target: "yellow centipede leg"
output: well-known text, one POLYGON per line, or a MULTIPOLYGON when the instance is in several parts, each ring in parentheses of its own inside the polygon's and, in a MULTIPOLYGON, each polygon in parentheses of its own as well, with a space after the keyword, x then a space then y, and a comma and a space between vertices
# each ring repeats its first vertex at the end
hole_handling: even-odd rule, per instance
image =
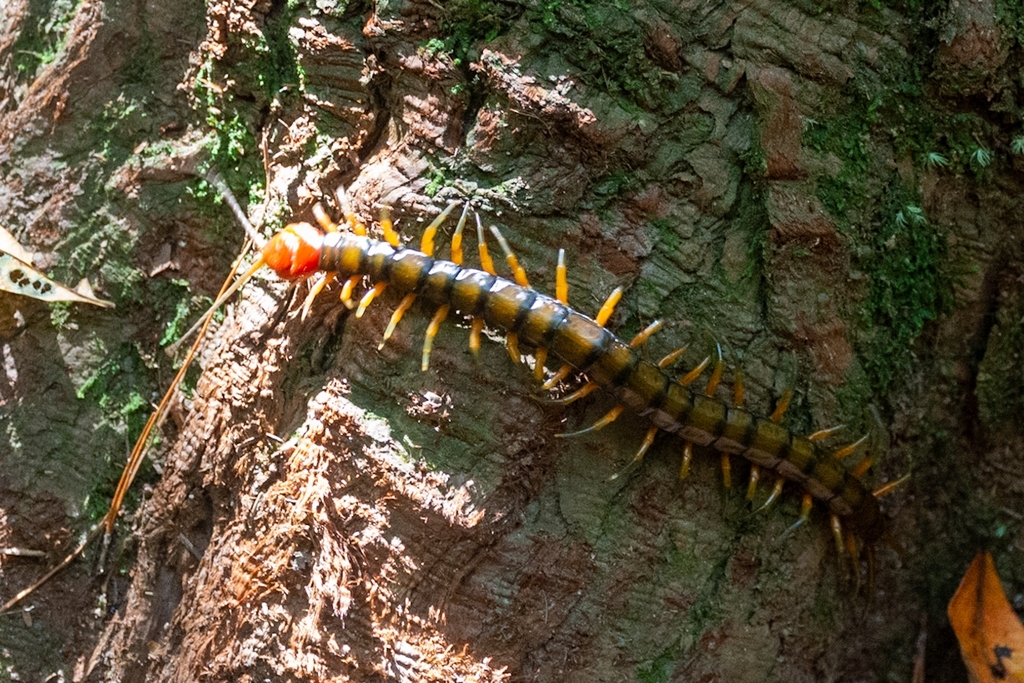
MULTIPOLYGON (((668 354, 659 361, 657 365, 661 369, 665 369, 671 365, 686 352, 687 348, 685 346, 677 349, 668 354)), ((710 363, 710 356, 708 360, 710 363)))
POLYGON ((395 230, 390 215, 390 210, 387 206, 383 206, 380 212, 380 225, 386 242, 391 246, 396 248, 400 246, 400 236, 395 230))
POLYGON ((767 508, 776 501, 781 494, 783 490, 786 479, 780 476, 776 478, 771 491, 768 497, 762 505, 758 507, 755 513, 763 510, 767 508))
POLYGON ((833 427, 817 431, 812 433, 807 436, 807 439, 811 441, 817 441, 822 440, 840 431, 846 427, 843 425, 838 425, 833 427))
POLYGON ((463 265, 463 251, 462 247, 463 231, 467 220, 470 204, 467 202, 464 206, 463 211, 453 234, 451 245, 451 261, 457 265, 463 265))
MULTIPOLYGON (((717 359, 714 369, 705 389, 705 395, 709 396, 713 396, 721 380, 724 369, 724 362, 722 358, 721 346, 716 344, 717 350, 717 359)), ((724 488, 731 489, 731 459, 728 453, 720 452, 720 459, 723 483, 724 488)), ((742 381, 737 385, 738 389, 736 396, 737 405, 742 404, 743 396, 743 386, 742 381)))
POLYGON ((422 357, 421 370, 425 372, 429 366, 429 360, 432 349, 434 339, 439 329, 440 325, 446 317, 450 308, 447 304, 438 309, 428 325, 425 335, 422 357))
POLYGON ((597 384, 593 382, 588 382, 584 386, 572 393, 562 398, 549 401, 551 404, 558 405, 567 405, 572 403, 587 396, 595 391, 599 388, 597 384))
POLYGON ((336 273, 332 272, 326 273, 312 285, 303 303, 301 310, 301 320, 305 320, 310 312, 313 303, 315 299, 322 291, 325 287, 336 279, 336 273))
POLYGON ((681 480, 686 478, 689 476, 693 457, 693 444, 688 441, 684 443, 684 447, 679 474, 679 479, 681 480))
POLYGON ((562 381, 571 373, 572 369, 571 365, 565 364, 558 369, 542 386, 542 390, 550 390, 557 386, 562 381))
POLYGON ((356 310, 355 315, 356 319, 361 318, 369 304, 386 289, 387 283, 385 282, 378 282, 370 290, 366 292, 360 301, 356 310))
POLYGON ((405 296, 393 313, 384 333, 383 338, 378 347, 378 351, 382 349, 393 334, 397 326, 404 314, 412 305, 416 298, 415 294, 410 293, 405 296))
MULTIPOLYGON (((568 304, 568 292, 567 269, 565 263, 565 249, 559 249, 558 262, 556 269, 556 299, 563 304, 568 304)), ((535 354, 536 362, 534 370, 535 379, 539 381, 543 380, 544 371, 548 353, 546 348, 541 347, 537 349, 535 354)))
POLYGON ((793 524, 782 534, 780 538, 785 538, 793 533, 794 531, 808 520, 813 506, 813 498, 809 493, 805 492, 803 495, 801 505, 801 511, 797 521, 793 524))
POLYGON ((497 240, 506 257, 506 260, 513 273, 514 278, 517 284, 523 287, 531 287, 524 269, 519 263, 517 258, 506 240, 495 225, 491 225, 490 230, 497 240))
POLYGON ((896 480, 889 482, 878 487, 872 491, 872 495, 877 499, 889 494, 897 488, 907 482, 910 477, 909 473, 896 480))
POLYGON ((720 458, 723 482, 723 486, 727 489, 731 488, 731 460, 728 454, 723 452, 724 453, 720 453, 720 458))
POLYGON ((339 227, 333 220, 319 202, 312 206, 312 211, 318 224, 324 232, 339 232, 339 227))
POLYGON ((850 470, 850 475, 856 479, 860 479, 870 468, 873 464, 874 460, 873 456, 867 456, 850 470))
POLYGON ((703 372, 711 362, 711 356, 708 356, 699 364, 684 376, 678 380, 683 386, 687 386, 692 383, 698 378, 700 377, 703 372))
POLYGON ((344 187, 339 186, 336 190, 336 197, 342 209, 342 212, 352 231, 355 235, 365 236, 367 232, 365 225, 356 218, 344 187))
POLYGON ((606 481, 613 481, 626 473, 630 469, 641 462, 645 454, 653 443, 659 429, 658 427, 652 425, 648 430, 642 443, 634 457, 626 466, 623 470, 608 477, 606 481))
POLYGON ((777 404, 775 409, 769 419, 774 422, 780 422, 789 406, 793 396, 793 390, 786 390, 777 404))
POLYGON ((481 334, 484 326, 484 322, 482 318, 474 317, 471 322, 469 341, 469 348, 474 357, 479 357, 480 344, 481 334))
POLYGON ((543 380, 544 370, 548 354, 548 349, 541 347, 536 349, 535 355, 534 378, 539 381, 543 380))
POLYGON ((760 478, 761 468, 755 464, 751 464, 750 474, 746 496, 746 500, 753 501, 756 495, 758 483, 760 478))
POLYGON ((435 247, 435 238, 439 228, 458 204, 458 201, 452 201, 448 205, 426 228, 421 239, 420 251, 429 256, 433 256, 435 247))
POLYGON ((478 241, 478 251, 482 270, 492 275, 497 275, 492 259, 489 253, 479 215, 475 213, 475 217, 477 229, 478 241))
POLYGON ((516 334, 511 332, 506 334, 506 348, 512 361, 516 363, 521 362, 521 355, 518 346, 518 338, 516 334))
POLYGON ((557 434, 556 437, 561 438, 565 438, 577 436, 587 433, 597 431, 601 429, 617 419, 624 409, 621 404, 614 407, 593 425, 585 429, 570 433, 557 434))
POLYGON ((830 526, 836 546, 838 555, 841 561, 845 553, 845 547, 843 530, 840 518, 835 514, 830 514, 830 526))
POLYGON ((567 270, 565 262, 565 249, 559 249, 556 271, 556 299, 563 304, 568 304, 568 289, 567 270))
POLYGON ((837 450, 833 454, 833 458, 837 460, 841 460, 856 452, 862 444, 864 444, 868 439, 868 435, 864 435, 863 437, 852 443, 837 450))
POLYGON ((352 299, 352 294, 355 288, 362 280, 362 276, 352 276, 344 282, 340 295, 340 300, 350 309, 354 307, 355 305, 352 299))
POLYGON ((639 333, 629 342, 629 347, 636 348, 643 344, 654 334, 662 329, 663 324, 660 320, 656 320, 639 333))
POLYGON ((623 292, 622 287, 616 287, 609 295, 604 303, 595 317, 595 321, 603 327, 606 326, 617 305, 622 298, 623 292))

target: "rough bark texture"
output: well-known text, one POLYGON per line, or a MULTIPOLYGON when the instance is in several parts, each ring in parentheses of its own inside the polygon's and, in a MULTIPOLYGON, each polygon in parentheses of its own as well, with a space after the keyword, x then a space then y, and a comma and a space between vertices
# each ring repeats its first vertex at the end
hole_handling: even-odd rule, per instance
MULTIPOLYGON (((689 480, 677 481, 681 442, 664 437, 630 475, 608 481, 632 456, 647 425, 628 415, 598 433, 558 440, 611 407, 605 398, 563 408, 539 403, 532 375, 492 342, 473 360, 462 323, 443 326, 428 373, 419 372, 419 347, 430 311, 414 307, 384 350, 376 348, 395 299, 385 296, 357 321, 329 289, 301 320, 304 291, 265 277, 249 284, 207 346, 195 389, 177 403, 155 454, 161 472, 97 574, 94 552, 0 621, 0 680, 909 681, 919 633, 927 634, 927 681, 965 681, 944 608, 977 547, 993 550, 1011 601, 1023 610, 1024 208, 1023 10, 1011 0, 919 7, 917 2, 381 2, 220 2, 15 0, 0 10, 0 220, 63 282, 87 275, 119 306, 115 311, 46 307, 24 299, 1 298, 0 547, 42 548, 56 562, 104 507, 127 448, 171 373, 161 350, 199 313, 239 249, 242 234, 194 171, 218 167, 268 230, 310 213, 342 183, 367 221, 387 204, 410 240, 452 199, 468 199, 509 238, 537 288, 551 292, 556 248, 567 249, 574 306, 591 313, 615 284, 628 292, 612 324, 627 337, 658 317, 668 324, 649 347, 652 358, 685 343, 690 368, 719 343, 744 374, 748 403, 765 414, 788 387, 797 391, 787 422, 799 432, 845 423, 847 439, 869 432, 878 483, 911 472, 911 482, 885 501, 906 560, 881 547, 873 597, 859 595, 820 518, 781 540, 800 507, 797 492, 756 515, 743 495, 747 465, 734 461, 734 489, 724 490, 715 453, 701 453, 689 480)), ((0 601, 42 573, 43 562, 0 554, 0 601)))

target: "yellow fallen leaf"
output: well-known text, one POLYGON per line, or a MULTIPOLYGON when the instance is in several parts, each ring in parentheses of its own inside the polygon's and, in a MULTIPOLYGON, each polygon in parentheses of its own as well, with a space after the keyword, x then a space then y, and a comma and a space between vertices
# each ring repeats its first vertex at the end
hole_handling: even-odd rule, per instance
POLYGON ((948 608, 948 614, 959 644, 971 681, 977 683, 1024 683, 1024 628, 1006 598, 990 554, 986 552, 977 555, 967 571, 948 608))

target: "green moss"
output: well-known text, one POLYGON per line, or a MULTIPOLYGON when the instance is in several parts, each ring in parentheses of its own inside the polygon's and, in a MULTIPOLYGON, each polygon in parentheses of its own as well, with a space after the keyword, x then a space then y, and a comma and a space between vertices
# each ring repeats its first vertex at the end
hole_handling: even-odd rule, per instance
POLYGON ((876 220, 880 227, 870 240, 871 253, 862 260, 861 267, 871 278, 868 298, 864 301, 863 312, 868 335, 864 340, 865 368, 879 396, 886 394, 893 380, 910 369, 913 343, 921 333, 926 323, 949 309, 952 295, 950 277, 945 273, 946 246, 945 239, 927 220, 913 196, 894 178, 876 220))
POLYGON ((513 4, 479 0, 457 0, 446 5, 447 14, 441 25, 442 38, 423 45, 433 53, 447 52, 455 65, 465 65, 478 58, 482 46, 506 34, 521 21, 529 22, 538 60, 553 59, 566 61, 576 69, 582 81, 611 96, 628 109, 653 109, 665 104, 675 93, 673 75, 655 65, 648 56, 645 47, 645 28, 629 4, 620 0, 543 0, 533 3, 513 4))
POLYGON ((841 171, 833 176, 822 177, 817 180, 817 196, 829 213, 843 224, 850 211, 861 208, 865 201, 867 172, 870 164, 868 145, 870 137, 870 127, 866 109, 863 105, 859 108, 851 108, 841 115, 823 122, 808 119, 804 132, 803 143, 818 152, 834 154, 842 163, 841 171))
POLYGON ((652 661, 638 665, 636 672, 637 680, 641 683, 669 683, 676 666, 678 654, 678 644, 674 644, 664 650, 652 661))
POLYGON ((82 0, 32 0, 28 3, 27 12, 11 52, 14 72, 19 83, 28 83, 34 80, 42 68, 55 61, 63 50, 66 33, 82 0))

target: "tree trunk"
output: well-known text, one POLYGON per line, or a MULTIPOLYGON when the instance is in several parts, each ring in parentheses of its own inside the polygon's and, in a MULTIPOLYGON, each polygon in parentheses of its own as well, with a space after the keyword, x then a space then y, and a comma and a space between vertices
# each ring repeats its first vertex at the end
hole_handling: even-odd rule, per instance
MULTIPOLYGON (((0 456, 0 546, 44 549, 55 563, 103 510, 130 441, 172 372, 162 350, 198 315, 241 246, 242 232, 199 174, 217 168, 268 233, 293 220, 312 221, 316 201, 341 221, 333 189, 346 186, 357 216, 371 224, 386 205, 409 244, 450 201, 470 202, 486 226, 499 225, 539 292, 554 293, 555 250, 566 249, 573 307, 592 316, 615 285, 627 292, 609 326, 627 340, 657 318, 666 325, 644 348, 653 360, 684 344, 680 376, 721 347, 728 367, 743 370, 746 405, 766 416, 789 389, 796 395, 784 421, 797 434, 843 424, 836 447, 868 434, 872 487, 910 472, 910 482, 882 501, 903 556, 879 544, 872 586, 835 546, 822 508, 791 534, 802 500, 796 483, 764 511, 771 480, 746 500, 748 464, 732 458, 732 488, 725 488, 718 454, 698 447, 690 476, 679 481, 682 440, 662 433, 640 466, 626 469, 649 424, 628 412, 604 429, 568 439, 615 405, 607 395, 563 406, 546 403, 528 365, 513 363, 500 338, 471 355, 466 322, 450 317, 437 336, 428 372, 420 372, 423 333, 434 311, 418 303, 380 351, 377 344, 399 297, 386 291, 358 320, 331 286, 301 315, 308 288, 261 276, 246 286, 205 348, 201 374, 176 403, 147 481, 153 486, 102 562, 95 552, 27 600, 20 618, 0 615, 0 680, 90 680, 727 681, 910 680, 919 634, 927 635, 927 681, 965 681, 944 608, 977 547, 992 549, 1011 600, 1023 591, 1024 248, 1023 16, 1008 0, 919 7, 917 2, 378 2, 81 2, 18 1, 4 10, 0 46, 0 219, 62 282, 88 275, 118 307, 115 311, 63 308, 5 296, 0 307, 5 374, 0 405, 9 445, 0 456)), ((0 555, 1 601, 45 571, 31 558, 0 555)), ((439 255, 446 259, 457 210, 439 236, 439 255)), ((735 400, 730 370, 716 397, 735 400)))

